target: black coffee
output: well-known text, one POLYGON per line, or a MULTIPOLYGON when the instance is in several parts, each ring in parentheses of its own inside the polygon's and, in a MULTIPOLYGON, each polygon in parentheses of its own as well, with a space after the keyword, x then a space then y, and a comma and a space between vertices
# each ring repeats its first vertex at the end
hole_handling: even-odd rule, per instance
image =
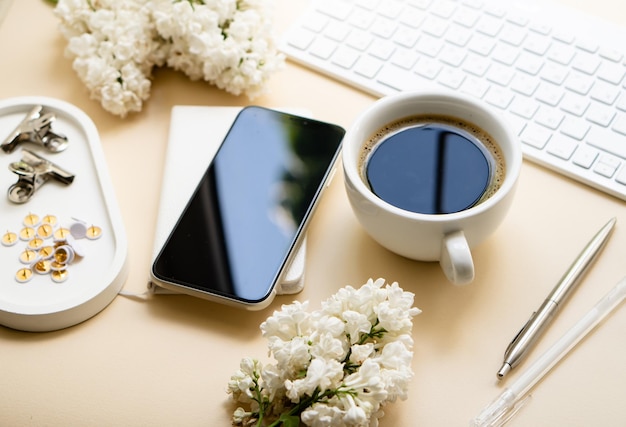
POLYGON ((372 150, 365 158, 364 179, 378 197, 395 206, 408 211, 426 214, 448 214, 468 209, 486 199, 499 188, 503 169, 503 159, 496 146, 488 135, 474 126, 451 118, 428 116, 405 119, 382 129, 366 145, 366 151, 372 150))

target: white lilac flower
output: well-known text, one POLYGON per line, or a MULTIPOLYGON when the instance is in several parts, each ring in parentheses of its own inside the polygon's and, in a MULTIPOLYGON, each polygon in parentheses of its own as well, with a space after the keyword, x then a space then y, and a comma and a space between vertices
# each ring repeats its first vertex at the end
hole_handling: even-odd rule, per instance
POLYGON ((278 50, 271 31, 270 8, 272 0, 206 0, 202 1, 158 0, 59 0, 54 12, 60 20, 60 32, 68 41, 65 54, 74 61, 72 66, 94 100, 98 100, 107 111, 123 117, 130 112, 139 112, 150 94, 151 75, 154 68, 167 65, 186 74, 191 80, 204 80, 235 95, 245 94, 251 99, 263 93, 269 76, 284 66, 284 56, 278 50))
POLYGON ((396 283, 386 286, 384 280, 370 281, 358 289, 347 286, 322 303, 321 310, 308 313, 308 302, 284 305, 261 324, 262 335, 268 339, 269 354, 275 359, 275 363, 262 365, 252 359, 244 359, 229 383, 228 391, 236 401, 248 401, 249 409, 238 409, 232 419, 240 426, 264 420, 269 424, 275 421, 294 418, 309 426, 378 426, 378 419, 383 416, 383 406, 398 399, 406 399, 409 385, 413 375, 411 364, 413 353, 412 318, 421 312, 413 306, 413 294, 402 290, 396 283))

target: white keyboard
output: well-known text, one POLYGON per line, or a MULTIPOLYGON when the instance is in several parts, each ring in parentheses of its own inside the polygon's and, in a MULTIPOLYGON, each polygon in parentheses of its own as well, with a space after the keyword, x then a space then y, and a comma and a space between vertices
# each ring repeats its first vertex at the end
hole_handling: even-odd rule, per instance
POLYGON ((595 20, 554 4, 519 4, 508 1, 491 3, 481 0, 313 0, 310 6, 282 40, 281 49, 289 58, 376 96, 423 88, 433 85, 472 95, 503 111, 519 136, 526 158, 626 201, 626 57, 622 51, 626 36, 626 28, 595 20))

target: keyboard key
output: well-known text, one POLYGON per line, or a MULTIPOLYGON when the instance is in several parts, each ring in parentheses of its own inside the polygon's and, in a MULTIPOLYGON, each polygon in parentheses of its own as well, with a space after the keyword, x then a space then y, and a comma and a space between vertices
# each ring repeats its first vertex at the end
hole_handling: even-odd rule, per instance
POLYGON ((563 120, 565 116, 556 109, 549 108, 542 106, 536 114, 534 119, 536 123, 540 124, 549 128, 549 129, 556 130, 559 126, 563 120))
POLYGON ((407 49, 397 49, 391 58, 391 63, 407 70, 412 69, 418 59, 418 55, 412 51, 407 49))
POLYGON ((372 34, 386 39, 390 39, 397 29, 396 24, 391 20, 387 18, 379 17, 374 23, 371 28, 372 34))
POLYGON ((447 19, 451 17, 455 11, 457 7, 457 5, 451 1, 445 0, 439 0, 434 3, 433 7, 431 8, 431 12, 435 15, 447 19))
POLYGON ((596 127, 593 127, 589 132, 586 138, 585 137, 586 142, 592 146, 618 156, 623 159, 626 159, 626 145, 623 140, 617 139, 612 135, 612 131, 596 127))
POLYGON ((565 82, 565 87, 568 89, 581 95, 587 95, 593 85, 594 81, 591 77, 578 72, 572 71, 568 76, 565 82))
POLYGON ((339 20, 344 21, 349 17, 352 11, 352 6, 349 2, 340 0, 326 0, 320 2, 317 5, 317 10, 331 17, 339 20))
POLYGON ((356 0, 356 4, 365 9, 370 10, 375 10, 379 2, 379 0, 356 0))
POLYGON ((543 82, 539 84, 539 88, 536 93, 536 99, 551 106, 557 106, 563 97, 563 92, 560 87, 547 83, 543 82))
POLYGON ((550 141, 546 149, 547 152, 563 160, 569 160, 578 146, 578 142, 571 138, 561 135, 555 135, 550 141))
POLYGON ((368 51, 370 55, 371 55, 381 60, 388 60, 394 52, 396 50, 396 46, 392 42, 385 40, 375 39, 372 43, 368 51))
POLYGON ((315 56, 322 59, 328 59, 333 53, 337 47, 335 43, 325 38, 318 38, 314 40, 309 49, 310 53, 315 56))
POLYGON ((413 29, 409 28, 410 27, 400 26, 396 32, 393 37, 393 41, 401 46, 409 49, 413 47, 417 41, 419 37, 419 33, 413 29))
POLYGON ((499 38, 504 42, 516 47, 521 45, 526 37, 527 32, 525 29, 515 25, 507 24, 503 29, 500 34, 499 38))
POLYGON ((544 127, 536 125, 530 124, 525 127, 520 136, 523 143, 527 144, 533 147, 538 149, 542 149, 545 147, 552 135, 550 131, 544 127))
POLYGON ((477 31, 483 34, 488 36, 493 37, 497 36, 503 26, 503 24, 501 20, 495 17, 484 15, 479 21, 476 26, 477 31))
POLYGON ((428 56, 432 57, 436 57, 442 48, 443 44, 439 39, 432 37, 428 35, 423 35, 418 41, 416 46, 416 50, 421 53, 428 56))
POLYGON ((519 50, 509 45, 503 44, 498 44, 495 48, 491 54, 492 59, 506 65, 512 65, 519 56, 519 50))
POLYGON ((483 57, 470 53, 464 62, 463 66, 463 70, 474 75, 478 77, 482 77, 490 67, 490 61, 483 57))
POLYGON ((402 13, 399 18, 399 22, 411 28, 415 29, 419 28, 422 23, 424 22, 426 15, 423 11, 409 5, 402 13))
POLYGON ((615 85, 618 85, 623 79, 626 72, 626 68, 620 64, 605 62, 600 65, 597 74, 598 78, 599 78, 615 85))
POLYGON ((540 56, 530 53, 526 52, 522 52, 519 57, 518 61, 516 63, 516 68, 527 73, 531 75, 537 75, 539 72, 543 65, 543 60, 540 56))
POLYGON ((597 57, 588 53, 582 52, 578 52, 575 56, 572 63, 573 68, 586 74, 591 75, 595 73, 598 68, 600 64, 600 59, 597 57))
POLYGON ((445 33, 447 31, 448 25, 447 21, 436 17, 430 16, 424 23, 421 28, 423 32, 437 38, 441 38, 445 33))
POLYGON ((607 105, 612 105, 618 97, 619 93, 618 89, 615 88, 615 86, 602 82, 596 82, 589 94, 592 99, 599 101, 607 105))
POLYGON ((592 103, 586 113, 586 119, 591 122, 599 125, 605 127, 609 126, 615 114, 613 109, 603 105, 596 103, 592 103))
POLYGON ((287 43, 291 46, 301 50, 306 50, 311 44, 315 38, 315 34, 310 31, 306 30, 300 30, 293 32, 290 36, 287 43))
POLYGON ((468 76, 464 81, 461 87, 462 92, 470 95, 480 99, 483 97, 489 88, 489 84, 483 80, 472 76, 468 76))
POLYGON ((511 83, 511 89, 515 91, 528 97, 532 96, 535 92, 539 85, 538 79, 528 75, 524 74, 516 74, 513 79, 511 83))
POLYGON ((530 99, 522 97, 516 97, 512 102, 509 108, 511 112, 523 118, 527 119, 531 119, 539 109, 539 104, 536 102, 530 99))
POLYGON ((599 154, 597 150, 587 145, 580 145, 575 152, 572 162, 577 165, 583 168, 588 169, 592 166, 599 154))
POLYGON ((350 69, 356 62, 359 57, 359 52, 352 48, 345 46, 339 46, 332 56, 331 61, 333 64, 337 65, 346 69, 350 69))
POLYGON ((599 55, 603 58, 617 63, 622 60, 623 56, 622 52, 616 49, 611 48, 607 48, 601 47, 599 51, 599 55))
POLYGON ((431 5, 432 1, 433 0, 409 0, 409 4, 411 4, 423 10, 427 10, 430 5, 431 5))
POLYGON ((374 13, 361 9, 357 8, 349 17, 348 22, 352 25, 362 30, 366 30, 373 24, 376 17, 374 13))
POLYGON ((476 23, 481 15, 477 11, 472 9, 468 7, 462 6, 457 11, 452 21, 467 28, 472 28, 476 23))
POLYGON ((396 19, 400 14, 403 10, 403 3, 399 1, 395 0, 385 0, 378 9, 378 12, 383 16, 390 19, 396 19))
POLYGON ((439 59, 444 63, 451 66, 455 67, 459 67, 464 61, 467 54, 465 50, 455 46, 449 45, 445 45, 439 55, 439 59))
POLYGON ((534 34, 529 34, 524 43, 524 49, 537 55, 544 55, 548 50, 550 46, 551 42, 550 38, 543 36, 539 34, 534 34))
POLYGON ((438 78, 439 83, 449 88, 454 90, 459 89, 465 78, 465 74, 455 68, 444 67, 438 78))
POLYGON ((329 38, 338 42, 343 42, 350 33, 350 27, 346 24, 333 21, 329 23, 324 32, 325 36, 329 38))
POLYGON ((435 79, 443 68, 438 61, 427 58, 420 58, 419 62, 415 69, 415 73, 423 77, 431 80, 435 79))
POLYGON ((561 110, 565 111, 578 117, 581 117, 586 111, 590 104, 587 98, 573 93, 565 93, 565 94, 560 105, 561 110))
POLYGON ((557 85, 561 85, 565 80, 569 72, 568 68, 564 66, 555 63, 549 62, 545 64, 540 73, 540 77, 545 80, 549 82, 557 85))
POLYGON ((420 88, 421 80, 411 72, 390 64, 385 64, 377 75, 376 78, 377 81, 398 91, 413 90, 420 88))
POLYGON ((586 122, 582 120, 575 119, 571 116, 567 116, 563 121, 560 128, 560 132, 579 141, 583 140, 589 130, 591 126, 586 122))
POLYGON ((598 51, 599 47, 598 43, 594 41, 585 39, 581 39, 576 41, 576 45, 578 48, 590 53, 594 53, 598 51))
POLYGON ((510 104, 513 100, 514 96, 511 92, 504 88, 492 86, 488 91, 484 99, 490 104, 497 107, 502 109, 506 109, 510 104))
POLYGON ((373 37, 367 33, 359 30, 356 30, 351 32, 346 40, 347 45, 356 49, 360 51, 365 51, 373 41, 373 37))
POLYGON ((616 117, 616 118, 613 123, 612 128, 614 131, 618 132, 623 135, 626 135, 626 116, 622 114, 621 114, 616 117))
POLYGON ((373 79, 381 68, 383 64, 383 62, 371 56, 365 55, 361 55, 357 61, 354 67, 354 72, 366 78, 373 79))
POLYGON ((318 13, 315 13, 304 25, 304 27, 316 33, 319 33, 328 25, 329 19, 328 17, 318 13))
POLYGON ((504 66, 500 64, 493 64, 487 73, 486 77, 488 80, 501 86, 508 86, 515 74, 513 70, 509 67, 504 66))
POLYGON ((465 28, 459 26, 455 26, 450 28, 448 32, 446 33, 445 40, 459 47, 465 47, 468 43, 472 36, 471 31, 465 28))
POLYGON ((623 166, 616 176, 615 180, 619 183, 625 185, 626 185, 626 166, 623 166))
POLYGON ((567 65, 571 62, 575 55, 575 49, 568 45, 561 42, 554 42, 551 46, 547 53, 547 58, 553 61, 563 65, 567 65))
POLYGON ((607 164, 603 163, 599 161, 594 168, 594 172, 607 178, 611 178, 615 173, 617 169, 607 164))
POLYGON ((469 50, 473 52, 484 56, 488 56, 492 51, 496 45, 496 41, 492 38, 479 34, 475 34, 470 41, 468 45, 469 50))

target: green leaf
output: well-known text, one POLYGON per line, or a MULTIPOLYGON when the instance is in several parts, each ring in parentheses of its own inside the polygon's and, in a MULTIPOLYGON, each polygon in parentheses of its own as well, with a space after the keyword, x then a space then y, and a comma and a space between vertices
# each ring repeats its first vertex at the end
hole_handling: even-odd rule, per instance
POLYGON ((285 427, 299 427, 300 424, 300 420, 299 416, 295 415, 290 415, 286 413, 283 413, 279 419, 278 421, 282 422, 282 426, 285 427))

